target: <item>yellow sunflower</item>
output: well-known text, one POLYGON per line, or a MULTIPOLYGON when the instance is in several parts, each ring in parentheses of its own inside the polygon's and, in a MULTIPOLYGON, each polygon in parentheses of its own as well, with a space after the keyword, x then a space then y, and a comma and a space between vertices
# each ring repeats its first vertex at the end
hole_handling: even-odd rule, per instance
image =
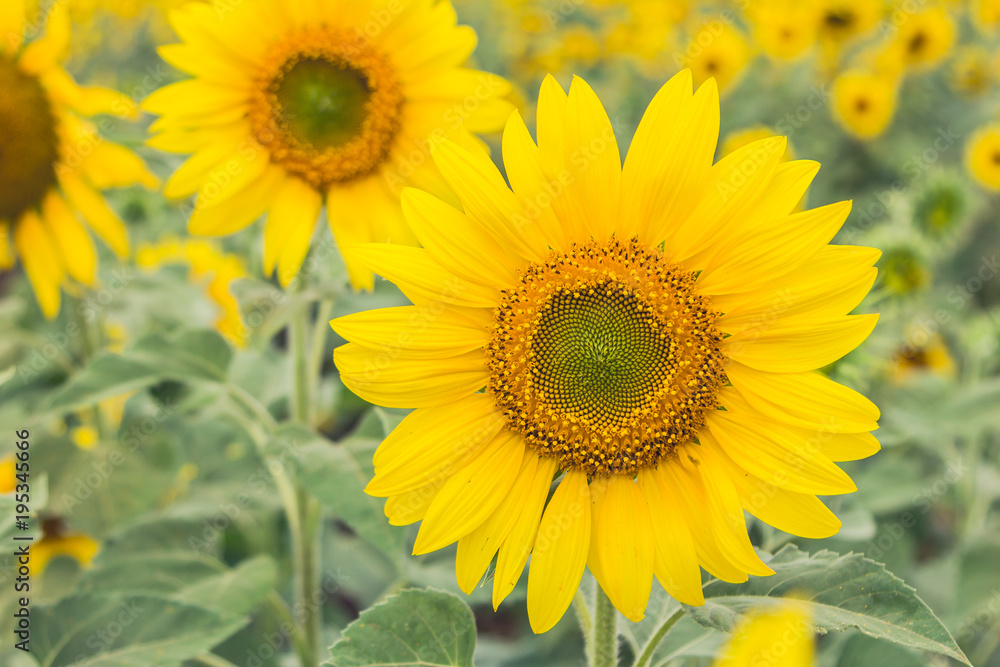
POLYGON ((717 21, 708 23, 692 36, 682 63, 691 70, 695 83, 699 85, 711 78, 716 79, 719 90, 724 93, 734 87, 740 80, 751 58, 751 48, 744 35, 739 30, 717 21))
POLYGON ((52 517, 42 520, 42 538, 36 543, 31 546, 31 555, 29 566, 32 576, 38 576, 42 574, 51 560, 57 557, 66 557, 74 559, 83 567, 89 567, 101 546, 99 542, 92 537, 84 533, 68 534, 64 519, 60 517, 52 517))
MULTIPOLYGON (((151 128, 158 133, 149 143, 166 151, 194 154, 172 176, 164 192, 173 199, 198 194, 188 227, 196 235, 226 235, 245 228, 266 212, 264 267, 268 275, 276 269, 284 286, 295 277, 309 249, 316 222, 324 205, 334 237, 341 247, 369 241, 414 243, 400 213, 399 194, 403 185, 412 184, 446 196, 445 185, 429 157, 431 139, 499 130, 513 107, 501 98, 510 92, 510 85, 500 77, 462 67, 477 43, 473 29, 458 25, 450 2, 431 0, 359 0, 355 2, 321 3, 310 0, 248 0, 221 11, 211 4, 191 3, 169 14, 181 43, 160 47, 162 58, 195 78, 166 86, 147 98, 143 107, 162 117, 151 128)), ((357 288, 371 288, 373 276, 351 256, 345 257, 352 282, 357 288)))
POLYGON ((770 573, 748 540, 743 511, 796 535, 817 538, 835 534, 841 523, 815 496, 853 492, 855 485, 835 463, 876 453, 877 408, 862 396, 814 372, 857 346, 873 329, 877 315, 847 315, 871 288, 878 250, 829 244, 851 210, 848 201, 789 215, 819 169, 813 161, 782 161, 786 141, 778 136, 752 143, 712 165, 719 131, 719 98, 713 78, 692 94, 692 74, 685 69, 662 87, 644 114, 623 167, 610 120, 592 89, 577 77, 567 93, 550 76, 542 83, 537 112, 537 146, 517 112, 511 115, 503 136, 503 159, 511 189, 486 153, 445 141, 435 149, 434 160, 465 208, 459 210, 423 191, 407 189, 403 209, 423 248, 368 243, 355 249, 359 259, 399 287, 415 305, 360 313, 333 320, 333 328, 350 342, 334 352, 345 385, 370 403, 413 410, 374 454, 375 475, 366 492, 387 499, 385 513, 397 525, 423 520, 413 552, 427 553, 458 541, 457 574, 461 589, 471 591, 495 556, 494 605, 510 593, 531 555, 527 603, 532 628, 543 633, 561 619, 587 566, 624 616, 642 619, 654 574, 670 594, 687 604, 703 604, 700 567, 730 583, 770 573))
MULTIPOLYGON (((939 335, 935 334, 928 338, 922 335, 922 344, 910 342, 902 346, 894 352, 890 361, 889 376, 894 384, 904 384, 915 377, 923 373, 929 373, 945 378, 953 378, 956 373, 956 364, 946 344, 939 335)), ((912 338, 918 338, 915 333, 912 338)))
POLYGON ((967 166, 975 181, 989 190, 1000 190, 1000 125, 992 124, 981 128, 975 132, 968 142, 966 150, 966 160, 967 166))
POLYGON ((770 57, 781 60, 793 60, 803 55, 816 41, 818 34, 818 9, 815 4, 793 0, 764 0, 747 6, 747 13, 754 29, 754 35, 762 51, 770 57))
POLYGON ((723 648, 713 667, 748 667, 752 666, 783 667, 812 667, 815 663, 815 651, 810 616, 800 603, 793 600, 784 600, 774 606, 755 609, 747 614, 733 631, 733 635, 723 648))
POLYGON ((4 0, 0 5, 0 180, 0 268, 11 268, 16 252, 33 287, 42 312, 51 319, 60 311, 61 287, 68 278, 90 286, 96 279, 97 254, 94 244, 81 219, 121 257, 128 253, 128 235, 122 222, 98 192, 103 189, 141 184, 156 188, 156 180, 138 157, 123 147, 103 140, 95 127, 80 117, 106 113, 133 118, 138 110, 128 97, 104 88, 78 86, 60 64, 70 41, 70 23, 64 6, 56 3, 49 12, 44 36, 26 45, 22 41, 27 31, 24 0, 4 0))
POLYGON ((970 97, 981 95, 991 87, 995 80, 994 66, 989 51, 980 46, 966 46, 958 50, 950 68, 950 83, 954 89, 970 97))
POLYGON ((947 9, 942 6, 935 6, 922 11, 906 15, 906 19, 900 25, 891 46, 898 51, 904 64, 910 68, 923 69, 936 65, 949 53, 955 41, 956 29, 953 19, 947 9))
POLYGON ((836 78, 833 87, 833 100, 834 118, 851 134, 862 139, 870 139, 882 134, 889 125, 894 115, 896 106, 897 83, 889 77, 862 71, 849 71, 836 78))

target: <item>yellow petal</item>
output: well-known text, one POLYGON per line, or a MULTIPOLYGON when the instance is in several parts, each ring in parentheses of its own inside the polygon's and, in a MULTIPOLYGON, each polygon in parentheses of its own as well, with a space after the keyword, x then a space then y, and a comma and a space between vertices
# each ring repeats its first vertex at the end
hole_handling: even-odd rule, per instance
POLYGON ((168 131, 156 138, 150 139, 147 143, 159 149, 174 152, 190 152, 181 150, 189 147, 196 152, 176 170, 165 185, 164 194, 171 199, 183 198, 195 193, 208 181, 214 182, 221 181, 229 176, 227 168, 234 160, 239 164, 249 156, 239 152, 241 146, 253 155, 265 151, 254 142, 246 143, 249 132, 248 122, 240 122, 224 128, 217 128, 212 139, 198 133, 188 133, 179 137, 177 131, 168 131), (178 138, 182 139, 179 143, 171 145, 169 140, 173 141, 178 138), (185 146, 185 138, 189 143, 185 146))
POLYGON ((408 352, 415 355, 419 354, 428 358, 444 358, 483 348, 489 340, 493 314, 486 310, 450 308, 439 303, 434 306, 407 306, 364 311, 336 319, 331 322, 333 329, 347 340, 374 349, 386 350, 405 346, 408 352))
POLYGON ((624 237, 637 233, 642 241, 655 246, 670 234, 670 227, 689 216, 706 186, 718 138, 719 126, 719 107, 718 88, 712 80, 702 85, 696 95, 692 97, 692 82, 690 70, 685 69, 671 78, 656 94, 644 113, 630 145, 623 170, 622 220, 624 237))
POLYGON ((788 373, 774 373, 758 370, 731 360, 726 367, 726 373, 733 385, 752 407, 768 417, 799 427, 823 429, 833 433, 852 433, 878 429, 879 409, 871 401, 859 393, 835 382, 816 372, 788 373))
POLYGON ((271 275, 277 264, 279 283, 286 288, 298 272, 309 250, 310 243, 323 202, 321 194, 306 182, 294 176, 288 176, 277 190, 269 211, 265 231, 264 275, 271 275))
POLYGON ((84 163, 84 167, 87 179, 95 188, 103 190, 108 188, 125 187, 140 184, 148 188, 156 188, 159 182, 156 176, 149 171, 142 159, 125 147, 106 141, 99 141, 94 145, 93 150, 84 163))
POLYGON ((637 483, 627 476, 611 475, 606 493, 595 509, 599 513, 593 527, 599 533, 596 537, 603 577, 602 585, 616 608, 631 621, 637 622, 644 618, 652 583, 654 564, 654 547, 652 518, 645 498, 637 483))
POLYGON ((612 125, 601 103, 592 89, 583 79, 574 76, 567 102, 564 141, 565 163, 570 175, 567 195, 570 199, 574 221, 586 235, 602 241, 608 239, 615 230, 619 215, 622 170, 620 154, 612 125))
POLYGON ((456 557, 456 576, 458 584, 463 591, 470 594, 480 580, 502 544, 512 530, 523 508, 528 501, 534 484, 539 460, 537 453, 530 448, 525 448, 517 478, 500 504, 480 526, 459 540, 456 557))
POLYGON ((383 513, 388 517, 390 525, 399 526, 409 525, 423 519, 430 505, 437 493, 444 484, 445 480, 441 479, 425 485, 411 491, 389 497, 386 502, 383 513))
POLYGON ((525 442, 519 434, 503 430, 470 462, 452 475, 438 493, 429 508, 418 533, 413 550, 414 555, 424 554, 444 547, 457 541, 483 524, 506 497, 515 481, 524 456, 525 442))
POLYGON ((69 44, 71 32, 70 18, 65 3, 56 3, 51 6, 46 23, 44 36, 35 40, 27 45, 19 61, 19 65, 26 71, 37 74, 57 66, 64 59, 69 44))
POLYGON ((717 578, 732 583, 741 583, 748 580, 748 574, 732 562, 717 540, 716 533, 712 529, 713 518, 708 509, 708 502, 703 485, 696 482, 677 460, 668 460, 661 463, 653 472, 653 476, 659 486, 660 493, 667 505, 680 511, 686 519, 700 564, 711 574, 717 578))
POLYGON ((810 439, 809 432, 732 409, 710 413, 706 422, 709 429, 728 456, 740 467, 765 481, 788 490, 814 495, 831 495, 854 492, 856 487, 851 478, 821 452, 817 433, 810 439))
POLYGON ((522 262, 514 261, 489 234, 471 222, 466 215, 430 194, 411 188, 405 188, 401 200, 404 213, 420 243, 435 261, 448 271, 465 280, 498 289, 509 287, 516 279, 516 272, 522 262))
POLYGON ((87 285, 92 285, 95 279, 97 260, 96 250, 92 239, 74 213, 58 193, 50 190, 43 203, 43 218, 70 276, 87 285))
POLYGON ((148 96, 141 105, 147 112, 176 119, 194 120, 199 117, 219 112, 231 112, 237 109, 245 109, 249 101, 249 95, 247 91, 198 79, 189 79, 160 88, 148 96))
POLYGON ((25 0, 6 0, 0 4, 0 50, 0 54, 8 53, 15 54, 19 51, 24 39, 25 25, 25 0))
POLYGON ((882 449, 880 443, 872 433, 854 433, 834 434, 824 437, 821 431, 820 436, 819 450, 834 462, 861 460, 873 455, 882 449))
POLYGON ((727 645, 723 646, 718 659, 713 663, 713 667, 742 667, 762 665, 773 667, 814 667, 815 661, 812 628, 808 612, 801 603, 794 600, 784 600, 779 607, 767 607, 752 611, 740 621, 727 645))
POLYGON ((492 601, 495 610, 514 588, 520 578, 536 539, 543 510, 553 478, 558 468, 558 460, 553 457, 541 457, 527 498, 507 538, 503 542, 498 553, 494 579, 493 596, 492 601))
POLYGON ((637 481, 647 502, 652 518, 652 537, 654 541, 654 574, 665 590, 679 602, 700 607, 704 601, 699 563, 691 533, 683 514, 683 507, 670 501, 661 492, 653 470, 646 469, 639 472, 637 481))
POLYGON ((841 528, 841 521, 819 500, 813 495, 793 492, 779 487, 744 471, 731 460, 709 434, 701 433, 701 450, 708 465, 718 465, 732 482, 744 510, 766 523, 791 534, 812 539, 820 539, 834 536, 841 528))
POLYGON ((400 423, 378 448, 374 456, 375 476, 366 488, 366 492, 373 496, 385 497, 405 493, 429 484, 446 480, 475 455, 499 432, 505 421, 489 397, 483 394, 474 394, 440 407, 415 410, 400 423))
POLYGON ((112 210, 103 197, 81 178, 67 169, 59 175, 60 185, 70 204, 81 213, 94 232, 120 257, 126 257, 129 252, 129 243, 126 229, 123 222, 112 210))
POLYGON ((571 470, 561 480, 541 519, 532 553, 532 563, 529 569, 527 603, 530 625, 535 633, 547 632, 560 620, 571 602, 579 586, 586 563, 589 548, 591 527, 590 502, 586 473, 571 470))
POLYGON ((834 317, 819 317, 809 316, 779 319, 768 326, 737 333, 725 339, 722 348, 729 358, 755 369, 775 373, 797 373, 820 368, 839 359, 862 343, 871 333, 878 319, 878 314, 834 317))
POLYGON ((193 235, 224 236, 245 228, 260 218, 274 199, 278 190, 288 177, 285 171, 279 167, 271 164, 256 181, 244 189, 240 194, 228 198, 220 202, 204 195, 199 195, 188 222, 188 230, 193 235))
POLYGON ((414 303, 420 305, 437 301, 474 308, 493 308, 500 298, 498 290, 466 281, 451 273, 434 261, 428 252, 424 249, 380 243, 353 246, 349 250, 357 260, 396 285, 414 303))
POLYGON ((529 221, 538 226, 547 245, 556 249, 568 249, 567 235, 559 220, 559 214, 569 219, 565 190, 568 178, 552 179, 545 173, 540 152, 533 140, 519 113, 515 111, 508 119, 503 135, 502 150, 504 165, 511 188, 521 201, 529 221))
POLYGON ((42 222, 36 213, 29 211, 14 225, 14 240, 22 265, 34 291, 42 312, 49 319, 54 318, 58 313, 61 301, 60 285, 63 277, 63 269, 59 257, 59 252, 43 226, 42 222))
POLYGON ((519 201, 509 188, 489 156, 479 151, 470 151, 449 140, 445 140, 432 145, 432 156, 442 175, 461 200, 466 213, 473 222, 481 226, 504 247, 512 249, 524 258, 533 261, 541 259, 547 253, 547 246, 539 228, 531 223, 519 201))

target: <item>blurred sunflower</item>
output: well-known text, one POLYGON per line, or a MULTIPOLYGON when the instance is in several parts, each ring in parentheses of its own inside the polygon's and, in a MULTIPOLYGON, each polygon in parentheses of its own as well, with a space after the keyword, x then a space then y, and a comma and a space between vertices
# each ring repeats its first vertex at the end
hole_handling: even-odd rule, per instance
POLYGON ((928 373, 942 377, 949 378, 954 376, 956 371, 956 364, 947 346, 940 336, 935 334, 929 337, 923 344, 917 345, 912 343, 901 347, 892 355, 889 374, 892 381, 896 384, 903 384, 919 374, 928 373))
MULTIPOLYGON (((513 106, 501 98, 510 92, 510 84, 497 76, 461 67, 475 48, 476 36, 471 28, 458 25, 450 2, 429 0, 403 2, 376 0, 323 4, 302 0, 253 0, 220 14, 211 4, 191 3, 171 13, 170 21, 183 42, 159 48, 163 59, 195 77, 160 89, 148 97, 143 107, 162 117, 151 128, 158 133, 149 144, 167 151, 194 154, 172 176, 164 192, 173 199, 198 194, 188 228, 196 235, 226 235, 243 229, 267 211, 268 221, 264 233, 264 269, 269 274, 277 268, 279 281, 286 286, 296 275, 306 255, 320 211, 325 205, 332 231, 341 248, 367 241, 415 242, 399 212, 399 188, 408 183, 448 196, 428 154, 429 140, 469 132, 488 132, 500 129, 513 106)), ((372 288, 373 276, 348 254, 345 258, 352 283, 358 288, 372 288)))
POLYGON ((843 73, 834 81, 833 90, 834 116, 849 133, 861 139, 871 139, 881 134, 888 127, 895 113, 897 89, 896 83, 883 76, 855 70, 843 73))
POLYGON ((969 96, 977 96, 987 91, 995 80, 994 66, 989 51, 980 46, 966 46, 957 51, 950 69, 951 76, 950 81, 953 88, 962 93, 969 96))
POLYGON ((820 38, 829 50, 834 51, 838 50, 842 44, 873 29, 884 14, 885 7, 882 2, 875 0, 816 0, 819 21, 818 30, 820 38))
POLYGON ((689 67, 697 86, 712 78, 716 80, 720 92, 725 93, 738 83, 749 62, 751 54, 751 47, 744 35, 730 26, 715 21, 702 27, 691 39, 687 52, 690 56, 685 59, 685 66, 689 67))
POLYGON ((422 522, 413 552, 426 553, 458 541, 457 576, 462 590, 471 591, 496 555, 494 606, 513 589, 530 555, 527 610, 535 632, 550 630, 570 604, 586 565, 619 610, 633 621, 643 617, 654 574, 672 596, 688 604, 703 604, 700 567, 731 583, 771 573, 749 543, 743 510, 794 535, 832 536, 841 523, 815 496, 848 493, 856 486, 835 463, 876 453, 877 408, 862 396, 813 372, 854 348, 872 331, 877 315, 847 315, 871 288, 878 250, 828 244, 849 214, 848 201, 790 215, 818 169, 813 161, 782 162, 786 141, 779 137, 756 141, 712 165, 719 131, 719 99, 714 79, 692 94, 691 72, 684 70, 663 86, 644 113, 623 168, 611 123, 591 87, 576 77, 567 95, 551 76, 542 83, 537 112, 537 146, 517 112, 508 121, 503 138, 503 158, 511 189, 486 153, 445 141, 433 152, 436 163, 464 206, 463 212, 418 189, 404 191, 403 209, 423 248, 368 243, 355 249, 361 261, 400 287, 414 306, 362 312, 331 322, 348 343, 334 352, 344 383, 365 400, 384 406, 417 408, 387 437, 374 455, 375 474, 367 493, 387 499, 385 511, 394 525, 422 522))
POLYGON ((74 559, 83 567, 89 567, 93 559, 100 549, 100 543, 92 537, 84 533, 69 534, 64 519, 60 517, 49 517, 42 521, 42 538, 31 546, 31 556, 29 567, 33 576, 38 576, 43 573, 50 561, 57 557, 68 557, 74 559))
POLYGON ((782 60, 792 60, 805 54, 816 41, 818 33, 818 8, 815 3, 792 0, 764 0, 747 5, 747 15, 754 28, 754 36, 762 51, 772 58, 782 60))
POLYGON ((69 278, 89 286, 96 281, 97 253, 91 237, 80 218, 121 257, 127 255, 129 246, 125 226, 100 195, 99 190, 140 184, 154 188, 158 183, 139 158, 124 147, 103 140, 82 117, 105 113, 134 118, 137 108, 126 96, 104 88, 78 86, 60 64, 70 41, 70 22, 62 4, 53 5, 48 17, 44 36, 24 45, 23 40, 27 30, 24 0, 4 0, 0 5, 0 108, 0 235, 0 268, 11 268, 16 252, 32 285, 42 312, 51 319, 60 311, 61 288, 69 278))
POLYGON ((16 460, 15 455, 11 454, 0 458, 0 494, 5 494, 13 492, 17 486, 16 471, 16 460))
POLYGON ((948 10, 942 6, 934 6, 919 12, 909 13, 899 26, 891 47, 899 52, 902 62, 909 68, 927 68, 937 65, 951 50, 954 44, 956 32, 955 24, 948 10))
POLYGON ((810 615, 800 604, 793 600, 783 600, 777 605, 752 610, 741 619, 728 642, 722 647, 720 655, 713 663, 713 667, 812 667, 815 663, 815 650, 810 615))
POLYGON ((985 188, 996 191, 1000 189, 1000 125, 992 124, 981 128, 975 132, 968 142, 966 150, 966 164, 975 181, 985 188))
POLYGON ((992 32, 1000 22, 1000 0, 970 0, 970 13, 976 26, 985 31, 992 32))

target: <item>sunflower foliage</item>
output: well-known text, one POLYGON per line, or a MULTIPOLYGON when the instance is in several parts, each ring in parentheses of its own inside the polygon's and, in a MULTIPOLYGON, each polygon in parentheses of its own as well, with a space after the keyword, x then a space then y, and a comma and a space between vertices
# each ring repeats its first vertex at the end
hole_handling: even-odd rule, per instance
MULTIPOLYGON (((147 665, 557 667, 757 665, 1000 665, 1000 274, 998 82, 1000 2, 872 3, 855 0, 700 2, 689 0, 339 2, 252 0, 24 3, 0 3, 0 412, 0 664, 24 667, 147 665), (574 459, 529 428, 550 405, 534 406, 504 368, 529 338, 482 341, 462 332, 503 320, 517 333, 534 294, 603 253, 682 288, 696 306, 698 271, 660 261, 661 243, 578 246, 512 269, 538 233, 461 233, 530 171, 508 157, 514 135, 534 149, 554 99, 602 107, 621 158, 662 136, 639 128, 644 113, 667 80, 689 84, 676 105, 686 111, 718 92, 721 126, 714 162, 776 134, 788 138, 770 168, 810 159, 823 164, 807 194, 786 194, 778 218, 854 200, 832 243, 880 250, 872 289, 844 270, 845 289, 859 292, 850 312, 880 318, 868 338, 851 330, 796 349, 844 348, 813 371, 859 393, 853 455, 842 455, 794 492, 767 486, 740 438, 721 435, 746 409, 720 371, 729 337, 706 310, 700 371, 717 379, 678 446, 643 460, 593 446, 611 459, 574 459), (430 500, 446 485, 411 463, 425 450, 459 468, 450 433, 414 430, 431 410, 486 451, 448 505, 430 500), (428 332, 400 319, 445 272, 418 246, 476 254, 428 332), (381 114, 349 157, 308 106, 331 90, 348 91, 334 115, 347 127, 375 91, 381 114), (290 52, 296 60, 266 63, 287 85, 263 89, 252 110, 202 110, 197 103, 225 103, 257 79, 239 79, 246 61, 290 52), (484 513, 475 484, 536 500, 528 557, 512 548, 522 506, 497 501, 484 513), (538 542, 545 530, 551 541, 574 531, 620 537, 596 558, 583 548, 554 560, 538 542), (483 438, 477 405, 499 395, 516 438, 483 438), (372 39, 350 48, 339 28, 279 13, 351 15, 372 39), (449 344, 497 374, 447 385, 458 372, 444 360, 449 344), (289 111, 286 124, 251 156, 243 127, 289 111), (393 61, 368 50, 395 38, 406 86, 385 73, 393 61), (768 488, 800 503, 781 512, 758 512, 768 488), (379 380, 400 359, 424 370, 416 390, 410 376, 379 380), (301 28, 268 51, 261 40, 294 20, 301 28), (809 525, 804 538, 775 528, 756 515, 809 525), (511 281, 499 300, 475 279, 489 275, 511 281), (228 26, 256 3, 269 9, 234 33, 228 26), (30 473, 17 476, 19 441, 30 442, 30 473), (31 543, 28 589, 15 550, 31 543), (484 172, 494 179, 472 194, 461 185, 484 172), (30 653, 19 631, 30 598, 30 653), (714 543, 717 525, 748 540, 714 543), (351 58, 365 58, 362 79, 349 77, 351 58), (542 513, 555 505, 567 509, 565 524, 542 513), (247 41, 243 50, 218 41, 218 34, 247 41), (402 113, 409 98, 421 100, 422 113, 402 113), (422 191, 381 188, 379 177, 422 191), (427 142, 435 113, 446 127, 427 142), (649 473, 668 459, 677 470, 649 473)), ((588 322, 589 293, 572 294, 554 340, 606 350, 618 340, 588 322)), ((618 210, 603 209, 607 181, 570 184, 581 215, 612 226, 618 210)), ((614 324, 635 327, 632 296, 608 288, 614 324)), ((844 415, 830 393, 806 415, 844 415)), ((561 107, 563 132, 582 132, 578 117, 561 107)), ((640 336, 625 356, 641 357, 656 341, 640 336)), ((597 400, 583 391, 555 408, 597 400)))

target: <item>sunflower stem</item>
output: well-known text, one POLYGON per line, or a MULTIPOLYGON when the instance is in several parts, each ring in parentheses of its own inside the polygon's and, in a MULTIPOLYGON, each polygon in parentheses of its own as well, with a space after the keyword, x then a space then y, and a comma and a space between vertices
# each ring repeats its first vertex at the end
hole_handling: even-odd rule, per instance
POLYGON ((658 646, 669 631, 684 615, 683 609, 679 609, 663 623, 649 641, 635 663, 634 667, 645 667, 649 665, 658 646))
MULTIPOLYGON (((304 650, 299 651, 303 667, 317 667, 320 662, 320 644, 322 632, 322 609, 314 595, 319 587, 320 546, 322 523, 322 510, 319 503, 298 483, 294 491, 294 502, 286 502, 286 509, 289 513, 289 526, 292 533, 293 558, 295 563, 297 600, 295 610, 303 628, 304 650), (296 515, 293 521, 292 512, 296 515)), ((304 425, 312 425, 312 402, 314 374, 310 367, 311 358, 308 337, 310 322, 310 308, 305 308, 294 317, 290 325, 289 335, 293 374, 292 420, 304 425)))
POLYGON ((618 648, 617 617, 617 611, 599 583, 596 587, 596 596, 593 626, 593 640, 590 653, 590 667, 617 667, 618 648))

